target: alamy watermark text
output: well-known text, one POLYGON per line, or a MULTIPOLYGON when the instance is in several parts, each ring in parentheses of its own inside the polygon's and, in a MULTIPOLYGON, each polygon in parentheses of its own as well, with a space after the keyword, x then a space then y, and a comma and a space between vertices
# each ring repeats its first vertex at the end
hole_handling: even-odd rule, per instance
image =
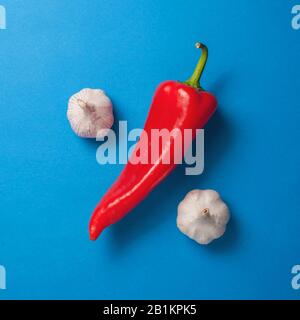
POLYGON ((291 272, 293 275, 291 283, 293 289, 295 290, 299 290, 300 288, 300 265, 294 265, 292 268, 291 272))
POLYGON ((296 30, 300 30, 300 4, 298 5, 293 6, 292 11, 291 11, 293 18, 292 16, 291 24, 293 29, 296 30))
POLYGON ((146 130, 140 129, 133 129, 128 132, 127 127, 127 121, 120 121, 118 131, 118 151, 117 148, 117 139, 115 131, 110 129, 104 131, 101 135, 97 137, 97 141, 104 142, 98 147, 96 155, 97 162, 102 165, 107 164, 125 164, 129 162, 134 165, 139 164, 150 164, 175 165, 184 163, 188 165, 185 171, 186 175, 200 175, 204 169, 204 129, 185 129, 173 128, 172 130, 164 129, 150 129, 146 130), (132 142, 135 144, 128 148, 128 142, 132 142))
POLYGON ((0 265, 0 290, 2 290, 6 289, 6 270, 4 266, 0 265))
POLYGON ((2 5, 0 5, 0 29, 6 29, 6 8, 2 5))

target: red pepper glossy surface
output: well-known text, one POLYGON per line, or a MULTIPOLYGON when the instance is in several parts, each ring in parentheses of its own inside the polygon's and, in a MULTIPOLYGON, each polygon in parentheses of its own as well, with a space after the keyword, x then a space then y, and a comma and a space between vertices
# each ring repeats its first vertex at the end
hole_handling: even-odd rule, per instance
MULTIPOLYGON (((175 81, 166 81, 159 85, 154 95, 150 110, 140 139, 129 161, 116 181, 104 196, 93 212, 89 227, 90 236, 91 240, 95 240, 105 228, 121 219, 135 207, 150 193, 152 189, 164 179, 176 166, 177 155, 182 158, 185 149, 176 150, 176 142, 184 136, 184 129, 192 129, 194 139, 196 133, 196 129, 202 129, 216 109, 217 101, 213 95, 200 89, 200 85, 196 87, 194 84, 187 80, 188 84, 175 81), (179 130, 180 134, 176 135, 167 143, 163 143, 159 149, 159 157, 153 162, 150 158, 152 145, 151 142, 151 133, 153 129, 166 129, 170 131, 174 129, 179 130), (147 136, 148 140, 147 148, 149 159, 148 164, 137 163, 136 158, 143 142, 144 142, 143 135, 147 136), (168 156, 170 160, 168 164, 163 160, 168 156)), ((202 62, 202 69, 204 67, 207 57, 202 62)), ((198 83, 202 70, 198 79, 196 76, 198 83)))

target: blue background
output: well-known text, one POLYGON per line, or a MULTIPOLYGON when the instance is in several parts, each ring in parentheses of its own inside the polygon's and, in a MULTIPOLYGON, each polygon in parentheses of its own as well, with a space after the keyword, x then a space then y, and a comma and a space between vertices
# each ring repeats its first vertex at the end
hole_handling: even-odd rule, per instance
POLYGON ((291 288, 291 266, 300 263, 299 229, 300 225, 299 180, 300 63, 300 32, 291 28, 291 8, 298 1, 196 0, 95 1, 47 0, 3 1, 7 11, 7 30, 0 30, 0 171, 0 263, 7 269, 7 290, 0 290, 0 299, 123 299, 150 298, 189 299, 300 298, 300 292, 291 288), (142 127, 156 86, 165 79, 188 79, 200 54, 193 47, 196 40, 204 41, 210 47, 210 56, 203 80, 204 87, 215 93, 219 101, 219 109, 205 130, 205 173, 200 176, 184 176, 184 167, 179 167, 144 202, 122 221, 106 230, 97 242, 89 242, 87 227, 91 212, 100 198, 120 173, 121 165, 98 166, 95 156, 98 143, 80 139, 73 134, 66 118, 67 101, 72 94, 85 87, 102 87, 113 100, 117 120, 128 120, 129 129, 142 127), (219 191, 231 209, 232 219, 224 237, 207 247, 201 247, 181 234, 176 227, 176 212, 179 201, 193 188, 212 188, 219 191))

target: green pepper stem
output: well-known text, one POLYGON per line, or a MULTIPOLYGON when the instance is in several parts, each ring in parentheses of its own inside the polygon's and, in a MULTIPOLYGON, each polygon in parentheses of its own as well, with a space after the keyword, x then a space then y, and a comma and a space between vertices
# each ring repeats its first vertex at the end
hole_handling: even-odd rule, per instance
POLYGON ((200 79, 202 75, 204 69, 208 58, 208 48, 203 44, 199 42, 197 42, 195 46, 198 50, 200 48, 202 51, 202 53, 194 72, 190 78, 186 81, 184 83, 197 89, 202 89, 202 87, 200 85, 200 79))

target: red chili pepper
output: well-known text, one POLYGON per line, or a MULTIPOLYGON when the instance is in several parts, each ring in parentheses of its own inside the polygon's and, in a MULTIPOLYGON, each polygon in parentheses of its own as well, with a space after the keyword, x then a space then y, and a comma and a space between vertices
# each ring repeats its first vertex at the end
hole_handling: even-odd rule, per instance
POLYGON ((196 47, 202 49, 202 54, 194 72, 190 79, 183 83, 176 81, 167 81, 160 84, 155 93, 145 126, 139 142, 138 142, 132 155, 122 172, 120 176, 105 195, 95 209, 90 222, 89 227, 90 236, 91 240, 96 240, 105 227, 115 223, 122 218, 145 198, 155 186, 163 180, 176 166, 175 159, 179 152, 182 159, 184 151, 180 150, 171 151, 176 145, 176 141, 178 137, 174 137, 170 142, 162 145, 157 161, 146 164, 136 162, 138 150, 140 150, 142 141, 142 136, 147 135, 149 139, 148 152, 151 153, 151 129, 167 129, 171 131, 178 128, 183 135, 184 129, 192 129, 194 139, 196 130, 202 128, 207 122, 214 112, 217 106, 217 102, 214 96, 201 88, 199 81, 205 66, 208 56, 208 48, 204 45, 197 42, 196 47), (169 164, 164 163, 167 154, 171 155, 169 164))

